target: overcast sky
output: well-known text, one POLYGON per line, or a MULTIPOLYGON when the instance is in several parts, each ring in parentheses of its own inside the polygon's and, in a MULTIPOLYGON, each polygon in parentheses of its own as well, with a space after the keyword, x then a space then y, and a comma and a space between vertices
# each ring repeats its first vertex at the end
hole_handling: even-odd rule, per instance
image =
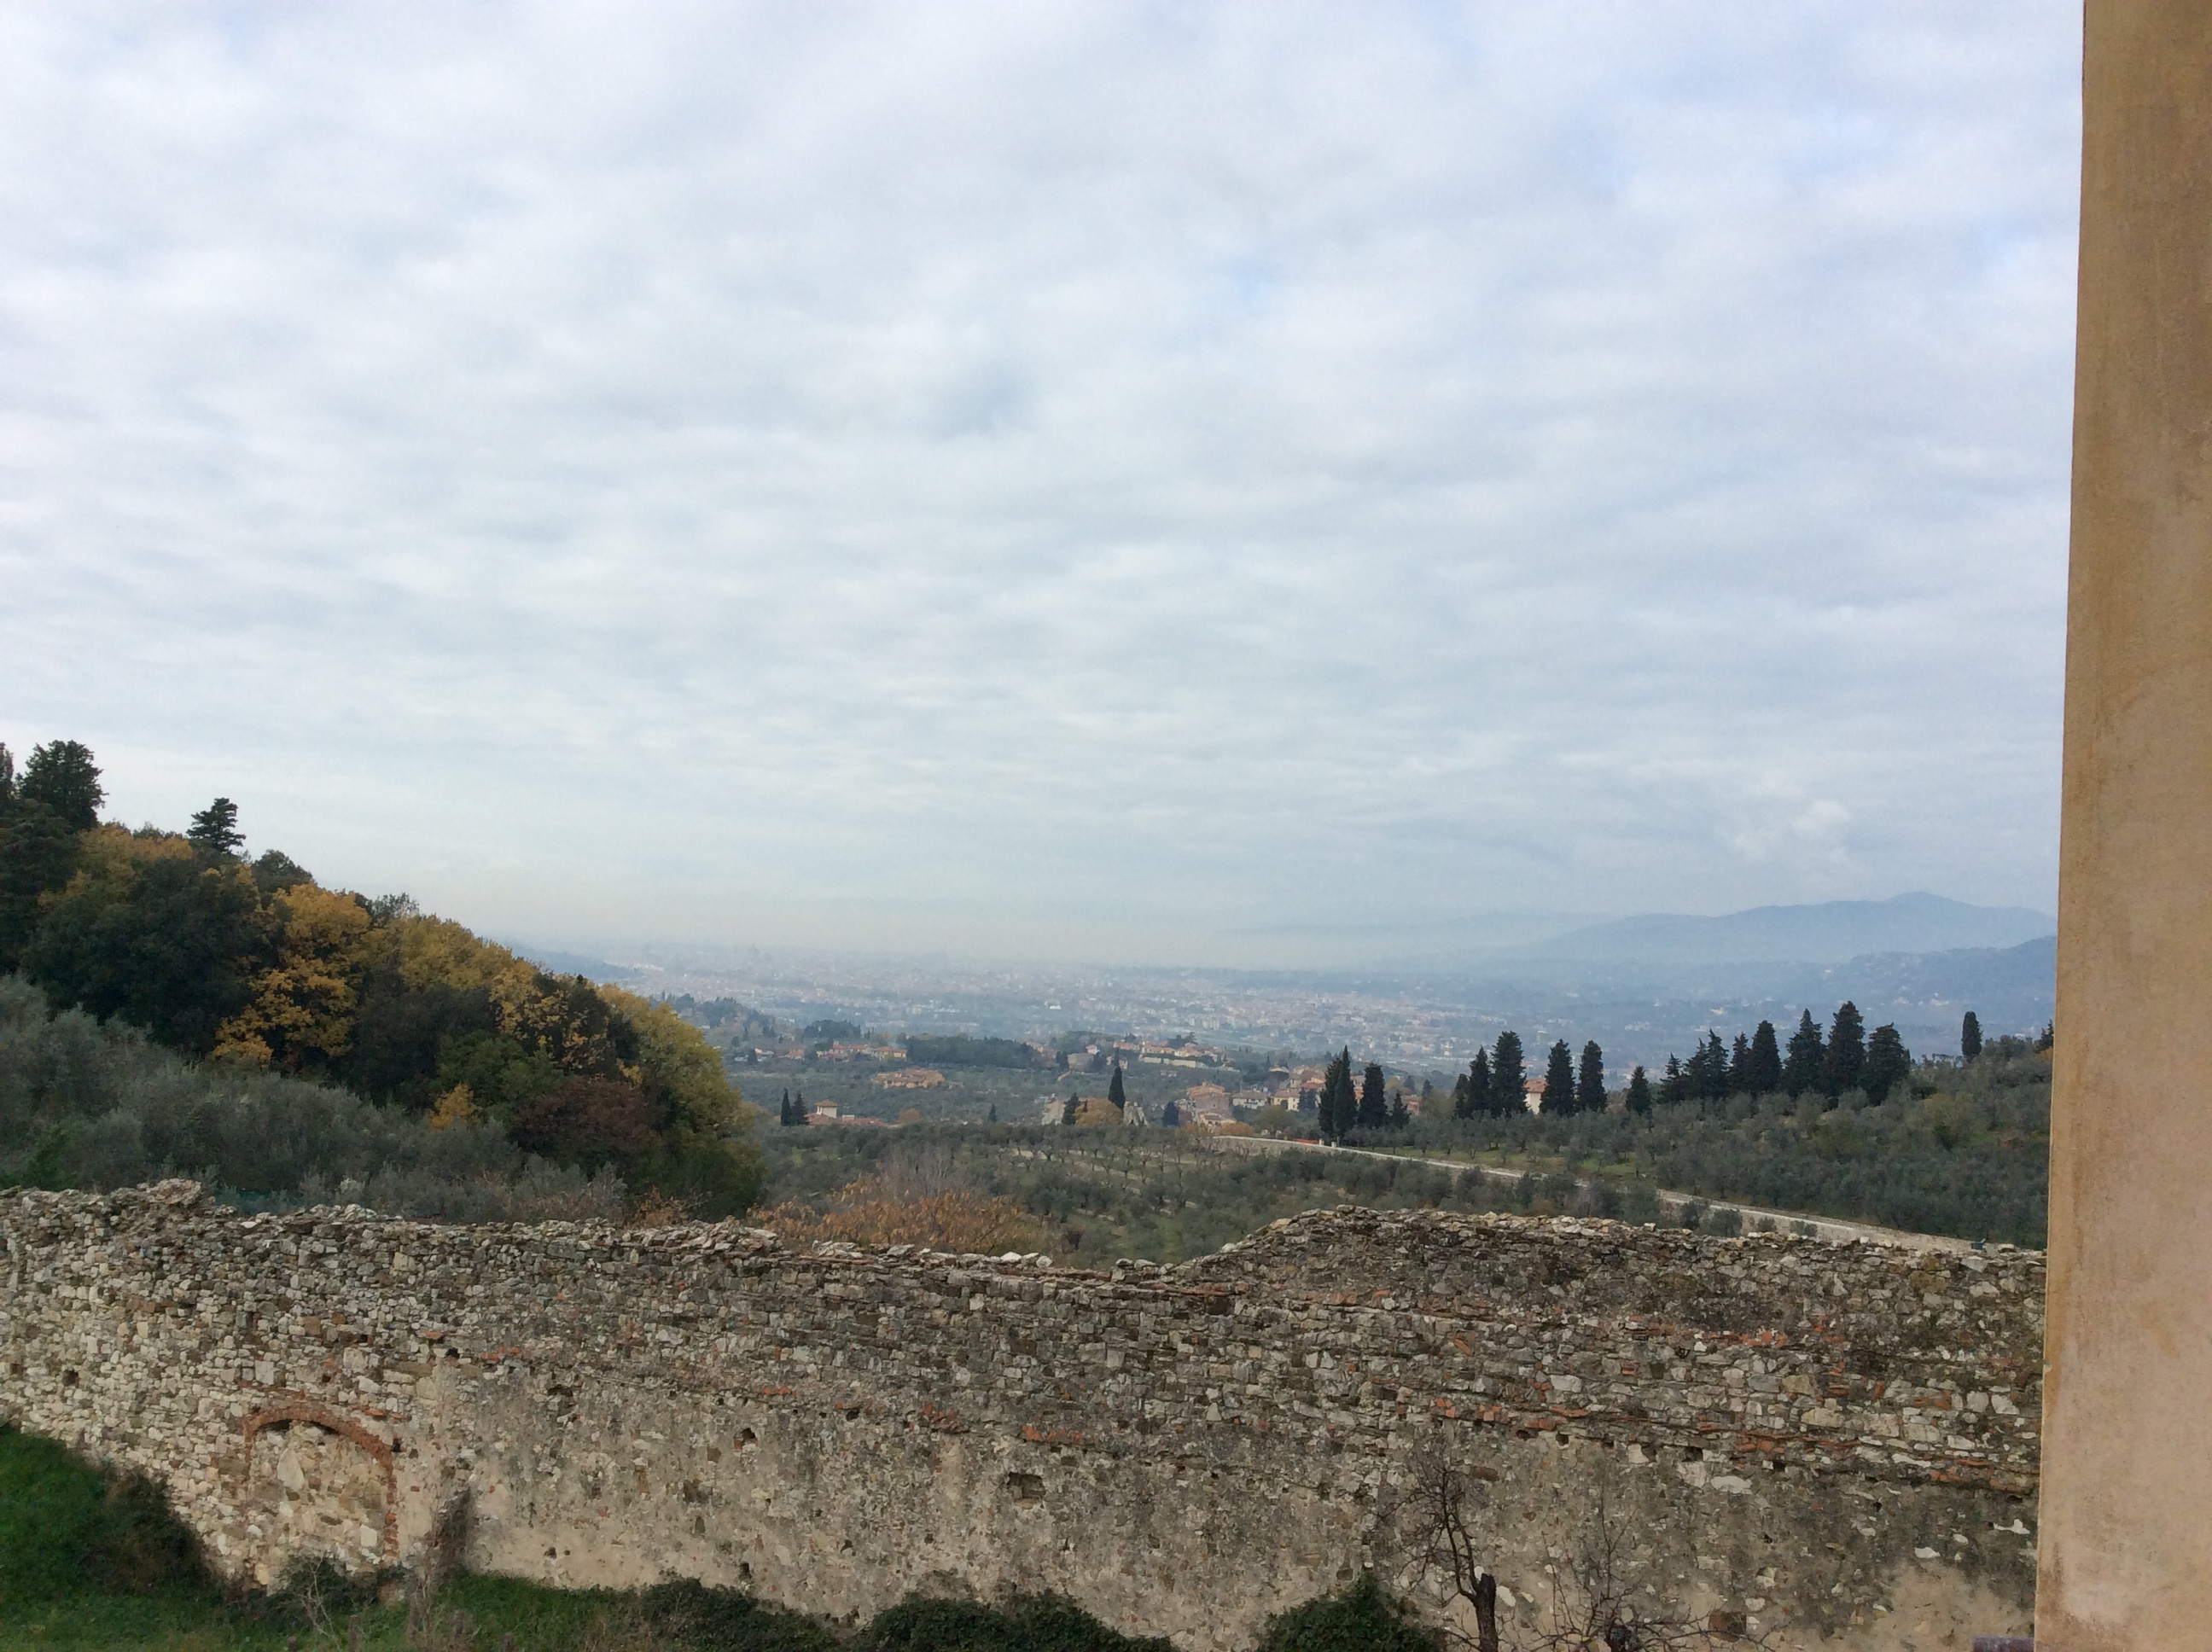
POLYGON ((100 5, 0 9, 0 740, 92 744, 121 817, 176 826, 217 792, 237 799, 252 849, 282 846, 331 884, 413 893, 477 927, 569 942, 665 939, 1166 963, 1340 962, 1577 917, 1933 891, 2049 908, 2054 896, 2078 154, 2079 3, 1288 4, 100 5))

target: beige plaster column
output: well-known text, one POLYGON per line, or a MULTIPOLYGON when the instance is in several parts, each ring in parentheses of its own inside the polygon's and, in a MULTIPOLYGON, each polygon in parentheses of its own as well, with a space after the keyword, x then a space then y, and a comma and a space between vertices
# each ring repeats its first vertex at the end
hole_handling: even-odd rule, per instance
POLYGON ((2064 749, 2048 1323, 2037 1635, 2038 1652, 2212 1648, 2212 0, 2089 0, 2086 18, 2084 166, 2064 749))

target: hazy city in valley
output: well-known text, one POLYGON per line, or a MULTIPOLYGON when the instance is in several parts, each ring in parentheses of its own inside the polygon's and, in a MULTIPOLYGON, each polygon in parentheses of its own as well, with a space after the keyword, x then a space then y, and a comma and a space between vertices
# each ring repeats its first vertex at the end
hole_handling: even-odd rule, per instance
MULTIPOLYGON (((2069 505, 2094 43, 2078 6, 1149 5, 240 7, 0 8, 0 1651, 118 1646, 252 1652, 2026 1652, 2054 1617, 2046 1507, 2045 1308, 2084 1228, 2069 1096, 2136 1106, 2145 1067, 2081 1042, 2082 937, 2148 958, 2187 891, 2085 922, 2083 797, 2159 878, 2185 761, 2142 806, 2075 786, 2075 708, 2100 665, 2069 631, 2069 505)), ((2162 986, 2114 999, 2174 1022, 2162 986)))

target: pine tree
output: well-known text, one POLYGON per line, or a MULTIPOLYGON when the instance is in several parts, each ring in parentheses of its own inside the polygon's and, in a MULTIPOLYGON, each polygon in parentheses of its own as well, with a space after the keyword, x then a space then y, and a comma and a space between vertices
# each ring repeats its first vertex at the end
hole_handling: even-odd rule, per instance
POLYGON ((1790 1041, 1783 1072, 1781 1090, 1792 1096, 1822 1089, 1825 1080, 1825 1045, 1820 1028, 1808 1009, 1802 1011, 1799 1027, 1790 1041))
POLYGON ((1601 1047, 1593 1041, 1586 1042, 1582 1053, 1576 1092, 1577 1110, 1583 1113, 1602 1114, 1607 1110, 1607 1099, 1605 1087, 1603 1058, 1601 1047))
POLYGON ((1523 1048, 1517 1032, 1509 1029, 1499 1033, 1492 1052, 1490 1076, 1490 1112, 1496 1116, 1507 1117, 1525 1110, 1527 1081, 1523 1048))
POLYGON ((1895 1025, 1887 1023, 1875 1029, 1868 1040, 1862 1085, 1872 1101, 1878 1103, 1894 1092, 1901 1097, 1907 1093, 1912 1060, 1895 1025))
POLYGON ((1740 1032, 1735 1037, 1728 1065, 1728 1081, 1730 1092, 1735 1094, 1754 1094, 1751 1082, 1751 1055, 1749 1037, 1740 1032))
POLYGON ((1106 1098, 1118 1111, 1125 1109, 1126 1097, 1122 1068, 1117 1059, 1114 1063, 1106 1098))
POLYGON ((100 773, 89 750, 76 741, 56 741, 35 747, 25 763, 15 788, 18 801, 45 803, 71 831, 90 830, 97 823, 97 811, 106 799, 100 773))
POLYGON ((1632 1114, 1648 1114, 1653 1108, 1653 1094, 1645 1070, 1640 1064, 1633 1067, 1627 1087, 1626 1099, 1627 1109, 1632 1114))
POLYGON ((1358 1105, 1357 1123, 1361 1129, 1379 1128, 1387 1126, 1389 1121, 1385 1075, 1380 1064, 1370 1063, 1364 1067, 1358 1105))
POLYGON ((1977 1013, 1969 1009, 1963 1017, 1960 1036, 1960 1052, 1962 1061, 1971 1064, 1980 1055, 1983 1046, 1983 1034, 1977 1013))
POLYGON ((193 813, 186 836, 195 849, 202 854, 215 858, 236 857, 244 847, 244 835, 237 829, 238 805, 226 797, 216 797, 206 810, 193 813))
POLYGON ((1829 1036, 1826 1060, 1826 1093, 1832 1098, 1862 1086, 1865 1058, 1864 1029, 1860 1011, 1848 999, 1838 1007, 1829 1036))
POLYGON ((1783 1066, 1776 1028, 1771 1021, 1761 1020, 1753 1036, 1747 1067, 1747 1089, 1751 1094, 1762 1096, 1774 1094, 1783 1089, 1783 1066))
POLYGON ((1566 1041, 1558 1040, 1548 1051, 1543 1109, 1547 1113, 1569 1114, 1577 1109, 1572 1057, 1566 1041))

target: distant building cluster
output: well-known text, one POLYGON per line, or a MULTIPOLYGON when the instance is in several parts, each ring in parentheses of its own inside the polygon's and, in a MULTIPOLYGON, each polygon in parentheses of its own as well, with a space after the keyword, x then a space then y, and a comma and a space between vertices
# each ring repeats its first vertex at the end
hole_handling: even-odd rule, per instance
POLYGON ((908 1066, 876 1075, 872 1082, 885 1089, 910 1090, 929 1090, 946 1087, 947 1080, 941 1071, 927 1067, 908 1066))

